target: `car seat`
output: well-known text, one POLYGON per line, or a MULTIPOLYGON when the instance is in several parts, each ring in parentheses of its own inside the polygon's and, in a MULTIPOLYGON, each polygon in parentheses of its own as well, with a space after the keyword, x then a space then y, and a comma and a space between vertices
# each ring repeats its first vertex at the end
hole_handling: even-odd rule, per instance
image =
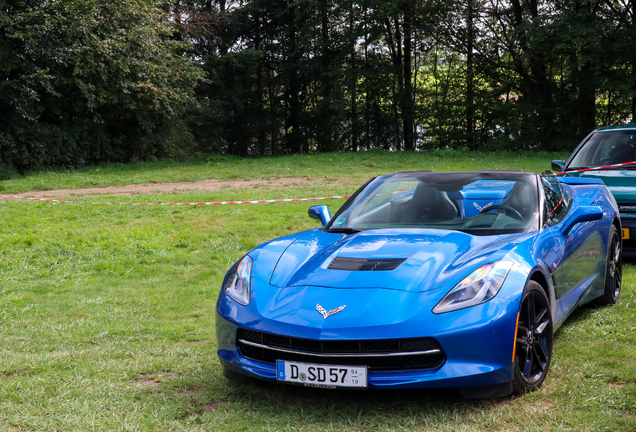
POLYGON ((509 196, 500 204, 511 207, 518 211, 525 220, 529 220, 533 216, 534 212, 533 208, 534 208, 533 204, 535 200, 533 197, 533 188, 528 183, 521 181, 517 181, 510 192, 509 196))
POLYGON ((618 145, 613 146, 610 150, 610 163, 615 164, 627 162, 631 162, 636 160, 636 154, 633 146, 630 144, 631 140, 629 142, 624 144, 618 145))
POLYGON ((446 193, 423 183, 419 183, 415 190, 412 198, 404 207, 402 211, 402 222, 407 223, 412 223, 435 222, 454 219, 458 214, 458 210, 446 193))

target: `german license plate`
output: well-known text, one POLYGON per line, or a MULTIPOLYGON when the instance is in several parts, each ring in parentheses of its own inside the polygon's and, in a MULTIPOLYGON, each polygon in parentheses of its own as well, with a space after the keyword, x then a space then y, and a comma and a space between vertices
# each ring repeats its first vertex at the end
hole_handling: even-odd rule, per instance
POLYGON ((367 366, 349 366, 325 365, 277 360, 277 380, 286 382, 303 384, 310 387, 336 388, 337 387, 362 388, 367 387, 367 366))
POLYGON ((625 241, 626 240, 630 239, 630 229, 628 228, 622 228, 622 237, 625 241))

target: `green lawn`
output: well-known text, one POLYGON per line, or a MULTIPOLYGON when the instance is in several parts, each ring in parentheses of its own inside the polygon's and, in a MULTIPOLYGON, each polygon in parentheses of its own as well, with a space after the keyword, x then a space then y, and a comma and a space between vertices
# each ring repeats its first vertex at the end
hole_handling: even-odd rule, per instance
POLYGON ((243 159, 227 156, 212 156, 189 162, 160 161, 155 163, 136 163, 128 165, 117 164, 105 166, 37 172, 22 178, 0 181, 0 194, 10 194, 26 191, 118 185, 138 183, 194 181, 208 179, 222 180, 243 178, 248 179, 265 179, 291 177, 310 178, 314 181, 344 183, 348 190, 354 190, 371 177, 389 172, 415 170, 456 171, 467 171, 477 169, 521 169, 534 172, 541 172, 550 168, 550 159, 566 159, 568 155, 536 152, 496 153, 477 153, 454 151, 399 153, 374 150, 369 152, 287 156, 272 158, 253 158, 243 159))
MULTIPOLYGON (((636 429, 636 265, 625 265, 622 300, 615 308, 582 308, 557 332, 551 373, 540 391, 517 398, 485 401, 466 401, 453 391, 333 392, 253 382, 238 384, 224 380, 215 354, 214 307, 224 272, 236 259, 262 241, 318 225, 306 216, 309 203, 182 207, 172 206, 153 207, 56 204, 44 202, 8 201, 0 204, 0 278, 0 430, 97 430, 294 431, 431 430, 464 431, 590 430, 632 431, 636 429)), ((349 194, 369 177, 384 172, 419 169, 462 170, 485 168, 523 169, 536 172, 549 168, 549 161, 566 155, 532 154, 419 153, 410 155, 374 151, 370 153, 283 157, 268 159, 216 158, 189 163, 167 163, 101 167, 69 172, 44 172, 0 182, 0 193, 17 193, 29 190, 118 184, 229 178, 306 177, 313 181, 280 189, 234 188, 213 192, 137 195, 125 200, 139 202, 179 202, 281 198, 349 194)), ((326 201, 334 212, 345 200, 326 201)), ((99 198, 117 202, 121 197, 99 198)))

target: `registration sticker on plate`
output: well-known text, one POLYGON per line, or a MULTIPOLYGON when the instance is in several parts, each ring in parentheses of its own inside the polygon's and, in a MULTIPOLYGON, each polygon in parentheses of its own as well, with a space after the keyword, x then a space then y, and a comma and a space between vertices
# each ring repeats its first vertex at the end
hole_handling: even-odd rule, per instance
POLYGON ((303 384, 310 387, 334 388, 339 387, 362 388, 367 387, 367 366, 349 366, 325 365, 277 360, 277 380, 286 382, 303 384))
POLYGON ((630 229, 628 228, 622 228, 622 237, 625 241, 626 240, 630 239, 630 229))

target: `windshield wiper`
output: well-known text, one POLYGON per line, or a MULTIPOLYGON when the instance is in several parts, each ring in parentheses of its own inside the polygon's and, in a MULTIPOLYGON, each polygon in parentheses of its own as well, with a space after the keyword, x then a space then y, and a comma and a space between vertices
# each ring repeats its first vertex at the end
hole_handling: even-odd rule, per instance
POLYGON ((325 230, 325 232, 334 233, 353 234, 362 231, 361 229, 349 228, 332 228, 325 230))
POLYGON ((636 169, 636 164, 634 164, 630 165, 618 166, 609 168, 607 169, 616 170, 625 170, 636 169))
POLYGON ((632 169, 636 169, 636 164, 629 164, 631 165, 618 166, 596 167, 585 167, 587 166, 579 167, 569 167, 562 172, 566 172, 580 170, 595 168, 599 171, 608 170, 619 170, 632 169))
POLYGON ((604 168, 600 168, 599 171, 610 170, 623 170, 636 169, 636 165, 627 165, 625 166, 612 166, 604 168))

